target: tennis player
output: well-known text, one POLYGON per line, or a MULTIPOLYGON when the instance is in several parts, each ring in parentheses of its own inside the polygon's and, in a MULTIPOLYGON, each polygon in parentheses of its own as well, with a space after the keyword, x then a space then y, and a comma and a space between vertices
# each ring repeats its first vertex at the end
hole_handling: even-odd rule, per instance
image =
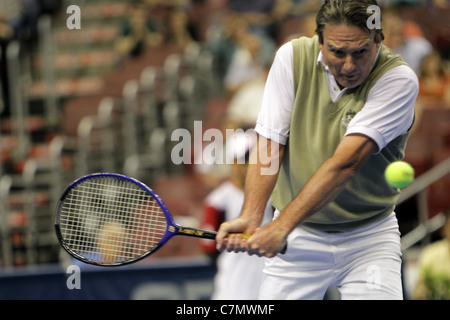
POLYGON ((259 139, 257 152, 253 152, 246 179, 245 200, 240 218, 221 224, 217 238, 217 249, 266 256, 265 273, 259 298, 264 299, 322 299, 328 287, 338 287, 342 299, 402 299, 400 234, 394 210, 399 191, 389 186, 384 179, 384 170, 389 163, 403 158, 406 144, 414 119, 414 105, 418 92, 418 80, 414 72, 400 57, 395 55, 382 43, 384 36, 381 28, 371 28, 367 20, 373 18, 369 7, 378 4, 375 0, 329 0, 324 2, 316 17, 317 27, 315 37, 300 37, 281 46, 277 53, 268 77, 256 128, 259 139), (280 166, 274 174, 262 174, 265 164, 259 161, 259 155, 266 153, 280 166), (270 196, 276 211, 274 221, 260 227, 265 205, 270 196), (224 239, 229 232, 243 232, 253 234, 247 242, 236 234, 224 239), (286 253, 278 254, 286 244, 286 253))

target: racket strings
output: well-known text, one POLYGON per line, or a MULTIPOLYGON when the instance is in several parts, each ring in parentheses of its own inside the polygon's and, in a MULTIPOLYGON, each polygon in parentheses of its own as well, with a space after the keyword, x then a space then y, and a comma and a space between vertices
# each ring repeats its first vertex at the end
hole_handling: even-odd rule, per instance
POLYGON ((60 226, 62 237, 72 251, 86 259, 103 264, 121 263, 136 259, 155 249, 165 234, 167 225, 165 214, 156 200, 145 190, 133 182, 115 177, 100 176, 92 179, 88 179, 78 184, 72 188, 65 198, 60 211, 60 226))

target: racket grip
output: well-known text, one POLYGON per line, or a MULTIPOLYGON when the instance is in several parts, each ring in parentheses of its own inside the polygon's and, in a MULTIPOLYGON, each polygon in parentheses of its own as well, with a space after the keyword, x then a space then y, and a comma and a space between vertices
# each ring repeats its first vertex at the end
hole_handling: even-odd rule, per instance
MULTIPOLYGON (((195 228, 183 227, 179 227, 178 232, 178 234, 182 234, 182 235, 201 238, 214 240, 216 238, 217 232, 213 231, 204 230, 195 228)), ((242 238, 246 239, 250 239, 251 235, 242 233, 230 233, 226 236, 228 236, 232 234, 240 234, 242 238)), ((285 245, 285 247, 278 253, 283 254, 285 253, 287 249, 287 245, 285 245)))
POLYGON ((241 233, 235 233, 231 232, 227 234, 227 238, 229 235, 238 234, 240 234, 242 238, 248 240, 251 236, 252 235, 241 233))
MULTIPOLYGON (((240 233, 241 237, 245 239, 249 239, 251 236, 252 235, 246 234, 241 233, 241 235, 240 233)), ((281 254, 285 254, 287 250, 287 243, 279 253, 281 254)), ((238 233, 229 233, 229 235, 232 234, 240 234, 238 233)))

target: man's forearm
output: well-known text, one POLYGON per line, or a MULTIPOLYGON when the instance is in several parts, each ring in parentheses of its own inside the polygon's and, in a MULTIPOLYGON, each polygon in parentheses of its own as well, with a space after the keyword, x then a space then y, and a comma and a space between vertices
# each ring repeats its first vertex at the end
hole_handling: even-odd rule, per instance
POLYGON ((258 144, 258 148, 254 149, 251 155, 246 177, 245 190, 245 199, 242 212, 242 215, 257 219, 261 222, 263 213, 266 207, 278 177, 278 170, 281 164, 284 148, 285 147, 263 137, 259 137, 258 144), (278 168, 269 174, 266 174, 268 168, 278 168), (271 160, 269 161, 262 161, 262 157, 271 160))
POLYGON ((342 190, 350 179, 366 161, 369 156, 374 153, 376 147, 373 141, 368 138, 361 136, 346 137, 344 142, 338 148, 334 156, 323 163, 299 193, 280 214, 278 222, 286 229, 290 231, 309 217, 320 210, 335 198, 342 190))

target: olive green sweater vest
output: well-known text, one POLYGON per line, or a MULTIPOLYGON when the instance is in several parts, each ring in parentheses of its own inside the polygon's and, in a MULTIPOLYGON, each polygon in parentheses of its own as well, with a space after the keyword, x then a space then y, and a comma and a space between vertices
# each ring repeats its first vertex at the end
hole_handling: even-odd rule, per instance
MULTIPOLYGON (((273 205, 280 211, 290 203, 320 166, 333 155, 338 145, 343 138, 351 118, 363 108, 371 88, 386 71, 406 63, 398 56, 393 55, 389 49, 383 46, 371 73, 364 83, 356 88, 348 90, 337 102, 332 102, 329 93, 324 66, 316 61, 320 50, 317 36, 311 38, 303 37, 293 40, 293 56, 295 99, 291 121, 290 132, 278 179, 272 195, 273 205)), ((378 153, 371 156, 367 162, 332 202, 305 221, 304 225, 327 232, 343 232, 352 230, 387 216, 393 211, 400 191, 389 186, 384 179, 384 170, 390 162, 402 159, 409 133, 396 138, 378 153)))

